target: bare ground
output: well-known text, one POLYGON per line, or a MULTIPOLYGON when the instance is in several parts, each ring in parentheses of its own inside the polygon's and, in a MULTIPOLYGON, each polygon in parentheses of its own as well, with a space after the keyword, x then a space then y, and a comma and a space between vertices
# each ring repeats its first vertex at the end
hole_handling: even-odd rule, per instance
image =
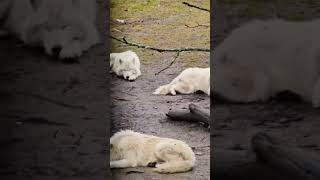
POLYGON ((162 63, 146 65, 141 68, 144 69, 143 75, 134 82, 129 82, 121 79, 114 76, 111 83, 112 91, 112 111, 113 127, 112 129, 114 133, 120 129, 131 129, 140 132, 163 137, 174 138, 182 140, 189 144, 191 147, 195 147, 197 162, 194 170, 192 172, 170 175, 158 175, 155 173, 151 173, 150 170, 146 170, 144 174, 126 174, 127 170, 122 171, 114 170, 113 173, 115 178, 124 179, 129 179, 134 177, 148 179, 148 177, 152 177, 155 179, 196 179, 209 179, 210 137, 207 129, 198 124, 193 124, 182 122, 173 122, 167 119, 166 114, 170 108, 187 108, 191 102, 209 109, 210 103, 209 97, 205 94, 166 96, 160 96, 152 95, 152 92, 160 85, 166 83, 176 76, 182 69, 182 67, 177 67, 177 65, 158 75, 154 75, 165 61, 157 61, 162 63))
MULTIPOLYGON (((212 110, 211 113, 214 120, 214 124, 211 131, 211 143, 214 155, 211 160, 214 167, 211 173, 217 179, 258 179, 289 179, 290 175, 276 169, 258 163, 253 166, 245 163, 255 158, 251 150, 251 137, 257 132, 263 131, 281 139, 285 143, 318 153, 320 154, 320 144, 319 140, 320 136, 320 113, 318 109, 314 109, 310 104, 302 102, 294 95, 283 94, 278 97, 266 103, 242 104, 235 104, 224 102, 216 102, 211 105, 212 110), (231 166, 236 160, 241 160, 237 165, 231 166)), ((256 18, 265 19, 276 17, 292 20, 305 20, 314 18, 319 16, 319 2, 315 1, 249 1, 245 0, 239 1, 231 1, 218 1, 216 8, 216 20, 214 25, 217 27, 216 32, 213 37, 214 46, 217 46, 232 30, 248 20, 256 18)))
MULTIPOLYGON (((118 169, 112 170, 113 179, 166 179, 170 180, 183 179, 195 179, 204 180, 210 178, 210 138, 208 129, 199 124, 192 124, 185 122, 175 122, 168 120, 165 114, 172 108, 188 108, 189 103, 193 103, 209 109, 210 105, 210 100, 208 96, 202 93, 190 95, 164 96, 151 95, 157 87, 168 83, 178 75, 181 71, 187 67, 193 66, 208 67, 209 63, 209 53, 205 52, 187 52, 181 53, 174 64, 168 69, 155 76, 155 74, 167 66, 175 55, 175 53, 164 53, 131 47, 116 41, 111 41, 112 52, 119 52, 130 49, 136 51, 142 63, 141 70, 143 75, 133 82, 127 81, 113 75, 111 80, 112 100, 112 118, 113 124, 112 133, 116 132, 121 129, 131 129, 140 132, 158 136, 178 139, 184 141, 194 148, 197 160, 194 170, 186 173, 170 174, 159 174, 151 172, 151 168, 118 169)), ((135 1, 131 0, 122 5, 122 1, 111 1, 111 25, 110 30, 112 35, 120 38, 125 36, 128 41, 159 48, 177 48, 192 47, 209 48, 209 13, 189 8, 182 4, 182 1, 135 1), (126 23, 122 24, 115 21, 117 19, 125 20, 126 23), (199 23, 204 26, 198 26, 199 23), (191 28, 185 25, 192 26, 191 28)), ((209 1, 191 1, 199 6, 208 7, 209 1)))
MULTIPOLYGON (((105 179, 107 170, 107 137, 106 129, 109 125, 107 117, 107 100, 108 94, 107 90, 105 62, 106 56, 105 43, 97 45, 79 59, 79 63, 65 63, 45 55, 42 49, 35 49, 24 46, 13 37, 1 39, 0 44, 1 54, 0 81, 1 85, 0 96, 0 117, 1 121, 0 158, 0 173, 1 179, 77 179, 105 179)), ((105 33, 105 3, 99 1, 99 29, 105 33)))

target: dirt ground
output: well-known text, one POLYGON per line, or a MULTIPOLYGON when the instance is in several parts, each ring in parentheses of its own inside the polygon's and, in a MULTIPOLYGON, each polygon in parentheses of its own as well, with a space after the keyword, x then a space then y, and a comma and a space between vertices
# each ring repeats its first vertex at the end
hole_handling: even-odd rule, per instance
MULTIPOLYGON (((92 48, 79 59, 79 63, 65 63, 45 55, 42 49, 35 49, 24 46, 15 37, 1 38, 0 45, 0 57, 1 61, 0 72, 0 81, 1 85, 0 96, 0 116, 1 120, 0 159, 0 179, 37 179, 41 180, 48 179, 54 180, 59 179, 106 179, 107 166, 108 162, 107 158, 106 129, 109 125, 107 114, 107 106, 108 90, 106 75, 106 45, 103 43, 92 48)), ((101 37, 104 38, 106 17, 106 7, 105 2, 99 0, 99 28, 101 32, 101 37)))
MULTIPOLYGON (((194 148, 197 160, 194 170, 186 173, 170 174, 171 175, 153 173, 150 168, 140 168, 116 170, 112 170, 113 179, 166 179, 170 180, 183 179, 197 179, 201 180, 209 179, 210 175, 210 138, 208 129, 198 124, 192 124, 184 122, 173 122, 167 119, 165 114, 172 108, 187 108, 191 102, 206 108, 210 109, 210 100, 208 96, 202 93, 188 95, 166 96, 160 96, 152 95, 152 93, 157 87, 168 83, 187 67, 194 66, 209 67, 209 53, 205 52, 183 52, 171 67, 157 75, 154 75, 168 65, 176 53, 161 53, 144 49, 139 49, 125 45, 116 41, 112 41, 112 52, 119 52, 131 49, 137 53, 142 63, 141 67, 142 75, 136 81, 132 82, 127 81, 113 75, 111 80, 113 133, 121 129, 131 129, 140 132, 158 136, 180 139, 184 141, 194 148)), ((209 13, 187 7, 180 1, 126 1, 126 5, 122 5, 122 1, 111 1, 111 35, 120 38, 126 36, 127 40, 133 42, 160 48, 173 48, 192 47, 209 48, 210 43, 209 36, 209 13), (115 22, 116 19, 126 20, 124 24, 115 22), (186 24, 192 26, 199 26, 196 24, 201 24, 202 26, 192 28, 186 27, 186 24)), ((196 4, 203 7, 209 8, 209 1, 190 1, 196 4)))
MULTIPOLYGON (((287 144, 300 147, 313 152, 320 153, 320 144, 319 140, 320 136, 320 110, 312 108, 310 104, 302 102, 296 97, 292 95, 284 94, 266 103, 242 104, 234 104, 230 103, 213 101, 211 114, 214 121, 211 132, 211 143, 214 155, 211 162, 214 167, 211 173, 218 179, 247 179, 271 179, 288 179, 289 175, 271 167, 261 165, 258 169, 250 167, 248 164, 240 163, 233 169, 230 168, 230 162, 241 159, 255 159, 252 156, 250 140, 255 133, 262 131, 274 136, 282 140, 287 144), (225 155, 221 152, 230 152, 225 155)), ((262 19, 276 17, 292 20, 302 20, 314 18, 320 15, 319 11, 320 5, 318 1, 252 1, 245 0, 241 1, 218 1, 216 9, 216 32, 213 37, 214 46, 218 45, 228 34, 231 30, 243 23, 251 19, 258 18, 262 19)), ((246 163, 246 160, 241 161, 246 163)))
POLYGON ((112 112, 113 126, 112 131, 115 132, 121 129, 131 129, 140 132, 159 136, 179 139, 188 143, 191 147, 195 147, 195 151, 197 160, 196 167, 192 172, 169 175, 157 175, 156 173, 152 173, 146 168, 144 174, 125 173, 131 170, 118 171, 120 170, 114 170, 113 173, 115 179, 130 179, 134 177, 148 179, 151 177, 154 179, 208 179, 209 175, 210 141, 209 131, 200 125, 181 122, 173 122, 167 119, 166 114, 170 108, 187 108, 189 103, 193 103, 209 109, 210 105, 210 101, 208 96, 204 94, 169 96, 160 96, 152 95, 152 92, 160 85, 175 77, 182 69, 182 67, 177 67, 178 65, 157 76, 153 74, 158 71, 163 62, 144 66, 143 69, 147 69, 139 79, 134 82, 129 82, 113 76, 112 83, 112 112))

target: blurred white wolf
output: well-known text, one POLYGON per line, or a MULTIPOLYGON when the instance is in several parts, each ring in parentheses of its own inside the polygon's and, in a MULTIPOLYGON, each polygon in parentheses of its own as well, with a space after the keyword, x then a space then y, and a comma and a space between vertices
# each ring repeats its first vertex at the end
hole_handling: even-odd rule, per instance
POLYGON ((213 92, 227 99, 240 102, 263 101, 276 94, 282 91, 290 91, 299 95, 305 100, 311 102, 314 107, 320 107, 320 48, 319 44, 320 40, 320 20, 316 20, 304 22, 290 22, 282 20, 269 20, 267 21, 256 21, 250 22, 233 31, 215 50, 213 54, 213 83, 214 87, 213 92))
POLYGON ((135 52, 129 50, 121 53, 111 53, 110 56, 110 62, 111 72, 112 72, 119 76, 123 76, 124 79, 127 79, 131 81, 136 79, 141 75, 140 66, 140 62, 139 58, 135 52))
POLYGON ((156 165, 154 171, 160 173, 173 173, 184 172, 188 171, 192 169, 195 163, 195 157, 194 153, 190 147, 184 142, 179 140, 166 138, 162 138, 150 135, 143 134, 129 130, 126 130, 115 133, 110 139, 110 168, 122 168, 142 166, 148 167, 156 165))
POLYGON ((182 94, 189 94, 193 93, 197 91, 201 91, 209 95, 210 95, 210 68, 188 68, 183 71, 170 83, 166 85, 161 86, 155 90, 156 91, 152 94, 161 94, 165 95, 170 93, 172 95, 176 95, 177 91, 178 92, 182 94))
POLYGON ((62 59, 67 58, 73 58, 81 56, 83 52, 99 42, 99 34, 96 27, 96 0, 2 0, 0 3, 0 19, 4 20, 3 28, 15 34, 28 45, 43 46, 47 54, 51 55, 55 55, 62 59))

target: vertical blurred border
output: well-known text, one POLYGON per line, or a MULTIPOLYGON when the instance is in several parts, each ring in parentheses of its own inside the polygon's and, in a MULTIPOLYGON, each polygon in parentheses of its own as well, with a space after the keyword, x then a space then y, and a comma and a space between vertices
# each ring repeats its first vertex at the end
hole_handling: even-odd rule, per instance
MULTIPOLYGON (((210 77, 212 77, 213 62, 213 58, 214 49, 216 42, 214 37, 216 33, 216 23, 217 25, 216 18, 216 0, 211 0, 210 3, 210 77)), ((210 128, 210 179, 213 179, 214 163, 213 165, 214 152, 214 148, 213 139, 211 138, 213 134, 213 128, 210 128)), ((210 127, 213 127, 213 95, 210 91, 211 96, 210 97, 210 127)), ((213 83, 212 82, 212 78, 210 78, 210 90, 212 91, 214 87, 213 83)))
MULTIPOLYGON (((110 42, 109 38, 110 28, 110 22, 109 24, 110 18, 110 2, 107 0, 105 1, 104 2, 104 6, 106 10, 105 17, 105 19, 103 19, 104 23, 105 33, 104 34, 104 38, 103 38, 106 49, 105 59, 106 75, 106 83, 108 84, 110 81, 110 75, 108 72, 109 66, 110 42)), ((111 113, 110 102, 111 94, 110 88, 108 88, 106 89, 107 93, 107 97, 105 97, 107 107, 106 108, 106 118, 108 126, 106 128, 106 151, 107 157, 105 158, 106 160, 106 167, 107 171, 106 174, 106 178, 107 180, 112 178, 109 164, 110 159, 109 158, 110 151, 109 142, 110 137, 111 117, 111 113)))

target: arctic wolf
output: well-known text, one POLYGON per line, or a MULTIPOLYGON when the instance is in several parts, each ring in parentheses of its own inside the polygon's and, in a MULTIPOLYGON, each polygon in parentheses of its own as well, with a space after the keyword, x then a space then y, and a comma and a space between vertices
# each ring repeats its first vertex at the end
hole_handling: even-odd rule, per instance
POLYGON ((42 46, 47 54, 56 56, 62 59, 67 58, 73 58, 81 56, 83 52, 89 49, 90 47, 99 42, 99 35, 96 26, 96 1, 92 0, 3 0, 0 3, 0 18, 5 20, 3 27, 9 31, 15 34, 28 45, 42 46))
POLYGON ((299 95, 304 99, 311 102, 315 108, 320 106, 320 53, 319 49, 320 35, 320 20, 316 20, 305 22, 290 22, 282 20, 276 20, 260 21, 256 20, 248 23, 233 31, 217 48, 213 54, 213 81, 214 87, 213 92, 227 99, 240 102, 264 101, 282 91, 290 91, 299 95))
POLYGON ((110 168, 122 168, 142 166, 148 167, 156 165, 154 171, 160 173, 173 173, 184 172, 188 171, 192 169, 195 163, 195 157, 194 153, 190 147, 185 143, 179 140, 166 138, 162 138, 150 135, 143 134, 129 130, 126 130, 115 133, 110 139, 110 144, 111 148, 110 153, 110 168))
POLYGON ((140 66, 140 61, 136 53, 129 50, 121 53, 111 53, 110 56, 110 62, 111 72, 114 72, 116 75, 121 76, 125 79, 132 80, 134 80, 141 75, 140 66))
POLYGON ((164 95, 169 94, 174 95, 178 92, 182 94, 189 94, 193 93, 197 91, 201 91, 209 95, 210 95, 210 68, 187 68, 179 75, 169 84, 161 86, 157 89, 155 91, 153 94, 162 94, 164 95))

